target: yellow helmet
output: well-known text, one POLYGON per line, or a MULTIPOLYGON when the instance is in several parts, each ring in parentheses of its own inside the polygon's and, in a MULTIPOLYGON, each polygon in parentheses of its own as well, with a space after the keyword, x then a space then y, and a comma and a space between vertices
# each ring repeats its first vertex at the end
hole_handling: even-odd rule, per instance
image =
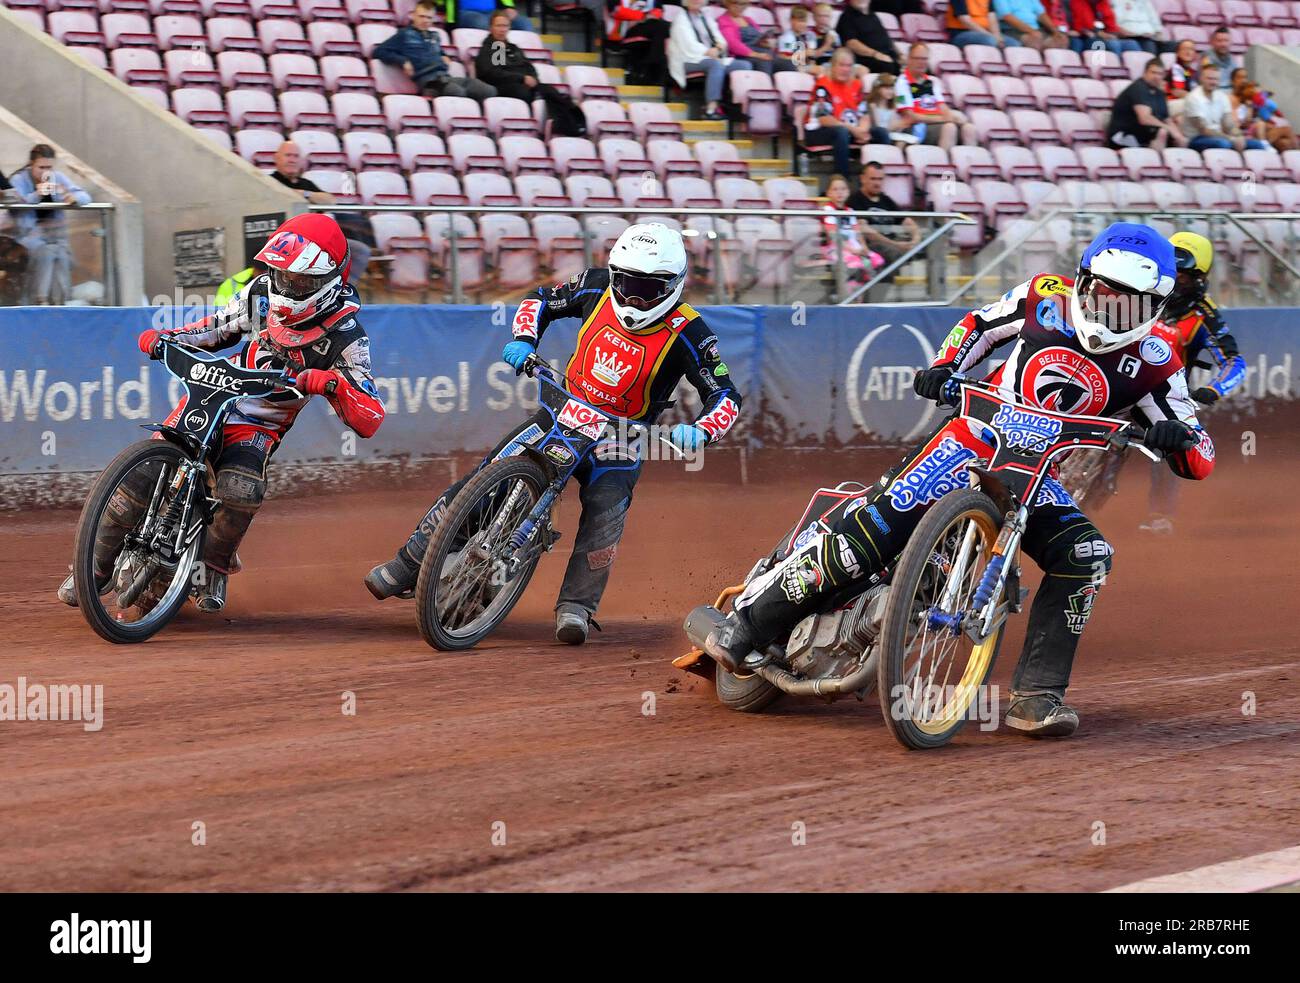
POLYGON ((1194 270, 1203 275, 1208 275, 1213 264, 1213 246, 1206 237, 1192 232, 1182 231, 1171 236, 1169 241, 1175 249, 1176 268, 1180 270, 1194 270), (1180 252, 1186 255, 1180 256, 1180 252))

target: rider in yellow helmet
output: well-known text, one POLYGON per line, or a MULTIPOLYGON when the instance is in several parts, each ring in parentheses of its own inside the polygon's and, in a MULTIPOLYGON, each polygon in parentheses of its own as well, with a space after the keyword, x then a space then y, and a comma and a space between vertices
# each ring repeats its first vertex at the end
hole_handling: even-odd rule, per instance
MULTIPOLYGON (((1208 278, 1214 261, 1214 249, 1209 239, 1195 232, 1183 231, 1169 237, 1175 251, 1176 281, 1164 312, 1152 331, 1152 335, 1166 341, 1178 355, 1190 374, 1195 365, 1215 372, 1207 384, 1191 391, 1192 398, 1202 405, 1210 405, 1240 385, 1245 375, 1245 363, 1218 307, 1208 295, 1208 278)), ((1177 503, 1177 483, 1165 480, 1161 469, 1154 469, 1149 499, 1150 517, 1139 528, 1160 534, 1172 532, 1172 514, 1177 503)))

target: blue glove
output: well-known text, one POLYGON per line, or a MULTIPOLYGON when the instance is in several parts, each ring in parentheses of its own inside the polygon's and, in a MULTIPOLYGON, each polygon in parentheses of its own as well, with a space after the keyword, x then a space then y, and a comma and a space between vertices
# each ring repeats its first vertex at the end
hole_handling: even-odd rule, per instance
POLYGON ((502 357, 505 362, 515 369, 517 375, 521 373, 525 362, 529 356, 535 353, 535 347, 531 342, 515 340, 509 343, 503 348, 502 357))
POLYGON ((697 426, 685 424, 679 424, 673 427, 669 438, 671 443, 684 453, 692 452, 704 446, 707 441, 707 435, 697 426))

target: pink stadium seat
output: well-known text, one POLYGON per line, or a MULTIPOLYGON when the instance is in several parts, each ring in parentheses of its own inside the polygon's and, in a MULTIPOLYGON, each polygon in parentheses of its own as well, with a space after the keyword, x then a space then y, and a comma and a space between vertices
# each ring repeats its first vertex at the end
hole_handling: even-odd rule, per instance
POLYGON ((482 108, 489 130, 498 137, 508 133, 535 135, 539 132, 539 128, 528 103, 516 98, 497 96, 484 100, 482 108))
POLYGON ((285 91, 280 94, 279 99, 280 110, 289 129, 326 126, 332 130, 338 124, 323 93, 304 91, 285 91))
POLYGON ((1122 54, 1121 59, 1126 72, 1129 78, 1134 79, 1141 77, 1147 64, 1153 56, 1145 51, 1129 51, 1122 54))
POLYGON ((569 198, 564 186, 559 178, 550 175, 532 174, 524 174, 515 178, 515 191, 525 207, 536 206, 541 198, 555 200, 569 198))
POLYGON ((263 53, 269 56, 277 52, 311 54, 311 46, 305 37, 302 25, 298 22, 284 19, 264 19, 257 22, 257 35, 261 43, 263 53))
MULTIPOLYGON (((350 24, 337 21, 321 21, 307 24, 306 35, 311 45, 312 53, 318 57, 329 55, 342 55, 359 56, 363 54, 362 47, 357 41, 350 24)), ((393 33, 389 28, 388 33, 393 33)))
POLYGON ((949 151, 952 164, 960 181, 971 183, 975 178, 996 179, 1001 177, 1003 172, 990 150, 986 147, 957 145, 949 151))
POLYGON ((556 163, 557 173, 562 175, 579 171, 599 173, 604 173, 604 163, 600 158, 593 143, 585 138, 563 137, 551 137, 549 144, 550 153, 556 163))
POLYGON ((497 154, 496 145, 490 138, 482 134, 466 133, 452 133, 446 140, 449 154, 452 156, 456 172, 460 174, 467 173, 470 169, 477 170, 490 169, 505 172, 505 163, 497 154))
POLYGON ((209 85, 215 88, 220 86, 221 82, 211 56, 204 50, 195 51, 179 48, 164 51, 162 57, 164 66, 171 87, 209 85))
POLYGON ((1154 209, 1156 205, 1153 196, 1145 184, 1124 180, 1114 181, 1112 186, 1114 202, 1117 208, 1149 208, 1154 209))
POLYGON ((584 174, 573 174, 563 180, 565 192, 576 207, 583 207, 589 199, 594 198, 611 199, 615 197, 615 191, 609 179, 598 175, 584 174))
MULTIPOLYGON (((691 207, 687 204, 694 201, 718 200, 714 197, 713 184, 701 177, 683 176, 675 176, 664 182, 665 190, 669 198, 675 205, 691 207)), ((700 217, 693 215, 693 220, 700 217)))
POLYGON ((1202 156, 1205 166, 1210 170, 1214 181, 1219 182, 1239 180, 1249 172, 1244 163, 1241 156, 1236 150, 1228 149, 1210 149, 1203 152, 1202 156))
POLYGON ((798 201, 806 199, 808 195, 808 187, 800 180, 793 178, 768 178, 763 183, 763 187, 766 197, 773 207, 779 208, 784 207, 786 202, 792 200, 798 201))
POLYGON ((370 74, 376 81, 376 91, 381 94, 419 94, 416 84, 398 67, 385 64, 373 58, 369 60, 370 74))
POLYGON ((40 31, 47 31, 46 18, 43 7, 19 8, 11 7, 10 12, 16 19, 23 21, 40 31))
POLYGON ((941 147, 918 144, 907 146, 905 154, 907 162, 912 170, 915 183, 919 186, 923 186, 927 180, 932 179, 944 173, 955 172, 947 151, 941 147))
POLYGON ((1162 154, 1162 160, 1170 170, 1174 179, 1183 182, 1213 180, 1213 175, 1199 152, 1183 147, 1166 147, 1162 154))
POLYGON ((396 168, 400 168, 400 160, 395 153, 391 140, 387 134, 369 131, 345 132, 342 137, 343 149, 351 169, 358 172, 364 169, 375 169, 389 163, 396 168))
POLYGON ((68 49, 79 57, 98 68, 107 70, 108 64, 107 55, 103 49, 98 47, 92 47, 85 45, 79 45, 68 49))
POLYGON ((353 91, 375 93, 375 81, 369 74, 366 62, 358 57, 343 55, 326 55, 318 60, 320 72, 325 81, 327 90, 332 92, 353 91))
POLYGON ((172 91, 171 96, 172 108, 176 115, 185 121, 197 125, 229 123, 220 94, 208 88, 180 88, 172 91))
POLYGON ((1115 149, 1102 146, 1082 146, 1076 149, 1076 155, 1092 181, 1127 181, 1129 175, 1127 169, 1122 163, 1115 149))
POLYGON ((1226 8, 1229 4, 1213 0, 1184 0, 1184 9, 1193 23, 1203 26, 1215 27, 1226 23, 1226 8))
POLYGON ((512 134, 500 137, 498 141, 498 148, 510 174, 533 173, 556 174, 556 165, 543 141, 536 137, 525 135, 512 134))
POLYGON ((412 199, 405 178, 399 174, 388 171, 360 171, 356 177, 358 191, 363 204, 392 205, 412 204, 412 199))
POLYGON ((265 129, 240 129, 235 134, 234 139, 236 152, 249 163, 259 164, 258 156, 262 155, 264 159, 269 160, 283 140, 283 135, 274 131, 265 129))
POLYGON ((1194 204, 1194 199, 1188 186, 1168 180, 1155 180, 1144 183, 1159 208, 1167 210, 1186 207, 1194 204))
POLYGON ((1073 149, 1062 146, 1040 145, 1035 147, 1034 152, 1044 173, 1054 180, 1086 180, 1089 176, 1087 170, 1080 162, 1073 149))
POLYGON ((1211 210, 1235 210, 1238 204, 1237 199, 1232 190, 1228 187, 1215 182, 1193 182, 1188 186, 1199 208, 1211 210))
POLYGON ((741 159, 736 144, 722 140, 701 140, 695 142, 692 147, 695 156, 703 168, 704 176, 710 179, 725 176, 749 177, 749 165, 741 159))
POLYGON ((582 108, 587 121, 589 132, 596 137, 605 136, 633 136, 636 132, 632 124, 628 121, 626 113, 621 105, 602 100, 583 103, 582 108))
MULTIPOLYGON (((1045 178, 1044 168, 1030 148, 1008 144, 1001 144, 994 147, 992 153, 1003 180, 1013 182, 1045 178)), ((969 176, 962 173, 959 166, 958 173, 969 183, 969 176)))
MULTIPOLYGON (((436 263, 446 270, 450 251, 450 230, 453 226, 456 234, 457 266, 462 288, 472 290, 481 284, 484 274, 484 244, 472 219, 464 214, 451 215, 427 215, 423 222, 429 244, 429 249, 436 263)), ((447 271, 445 278, 449 282, 451 273, 447 271)))
POLYGON ((1021 132, 1015 127, 1007 114, 997 109, 976 108, 967 113, 978 134, 982 145, 988 145, 994 142, 1007 142, 1020 143, 1022 136, 1021 132))
POLYGON ((755 202, 758 207, 765 207, 768 202, 763 188, 756 182, 745 178, 726 177, 714 181, 714 192, 726 208, 741 208, 750 207, 746 202, 755 202))
POLYGON ((988 225, 1001 232, 1008 222, 1025 214, 1028 208, 1016 186, 1008 182, 993 180, 982 180, 972 184, 978 200, 983 206, 988 225))
POLYGON ((356 92, 339 92, 330 96, 330 106, 342 130, 370 129, 387 133, 387 121, 381 110, 377 99, 372 95, 356 92))
POLYGON ((421 96, 397 94, 389 94, 382 97, 381 102, 388 127, 394 133, 412 130, 436 131, 436 123, 428 100, 421 96))
POLYGON ((536 242, 526 219, 522 215, 494 214, 483 214, 479 220, 479 232, 484 241, 489 261, 496 264, 502 239, 515 238, 524 238, 533 239, 536 248, 536 242))
POLYGON ((164 110, 170 110, 168 99, 168 95, 162 90, 156 87, 147 86, 132 86, 132 91, 144 99, 154 104, 164 110))
POLYGON ((463 191, 472 205, 518 205, 520 201, 516 196, 514 187, 509 177, 502 174, 485 172, 481 173, 470 172, 465 175, 462 182, 463 191))
POLYGON ((1105 133, 1090 114, 1078 111, 1058 110, 1050 114, 1056 129, 1063 141, 1076 148, 1082 145, 1105 143, 1105 133))
POLYGON ((570 65, 563 69, 564 82, 569 86, 570 93, 575 100, 590 99, 607 99, 618 100, 618 92, 616 87, 612 85, 604 69, 597 66, 579 65, 570 65))
POLYGON ((427 130, 400 131, 395 139, 395 148, 404 171, 411 172, 426 170, 436 170, 450 172, 454 170, 453 162, 441 137, 427 130))
POLYGON ((1013 74, 1022 78, 1033 78, 1047 76, 1051 74, 1050 70, 1045 64, 1041 53, 1029 47, 1006 48, 1003 53, 1007 64, 1013 74))
POLYGON ((300 11, 302 20, 309 23, 326 19, 337 20, 347 20, 347 13, 340 0, 297 0, 297 5, 300 11))
POLYGON ((411 174, 409 184, 412 196, 416 204, 425 205, 436 202, 443 203, 457 202, 467 204, 459 179, 455 175, 443 172, 429 171, 422 171, 411 174))
POLYGON ((248 51, 222 51, 215 56, 216 67, 224 87, 228 89, 239 87, 262 88, 269 90, 273 87, 273 78, 267 71, 264 59, 260 53, 248 51))
POLYGON ((477 52, 482 46, 487 37, 487 31, 482 29, 468 28, 457 28, 451 32, 451 42, 460 54, 461 60, 468 64, 472 62, 477 52))
POLYGON ((811 101, 815 81, 812 76, 804 73, 780 72, 773 75, 773 82, 788 113, 793 113, 795 104, 805 104, 811 101))
POLYGON ((1109 112, 1114 103, 1114 99, 1107 84, 1099 80, 1091 78, 1074 78, 1065 81, 1069 84, 1079 108, 1083 110, 1104 110, 1109 112))
POLYGON ((943 181, 930 181, 925 188, 932 207, 938 212, 961 212, 976 220, 975 224, 954 227, 951 244, 964 251, 972 251, 980 248, 984 243, 984 220, 985 211, 973 189, 963 182, 943 181))
POLYGON ((604 167, 604 172, 612 178, 625 173, 641 174, 654 169, 645 147, 636 140, 623 137, 606 137, 600 140, 598 153, 604 167))
POLYGON ((966 62, 961 48, 946 42, 937 42, 929 45, 929 69, 932 73, 940 75, 968 73, 969 67, 966 62))
POLYGON ((650 142, 646 147, 647 154, 661 180, 675 174, 703 174, 703 170, 699 162, 695 159, 690 147, 682 141, 661 139, 650 142))
POLYGON ((113 49, 120 47, 143 47, 156 48, 157 44, 149 18, 136 13, 107 13, 101 18, 100 27, 108 48, 113 49))
POLYGON ((1092 77, 1092 73, 1085 66, 1079 53, 1066 49, 1048 49, 1044 54, 1044 63, 1051 73, 1057 77, 1063 78, 1078 77, 1092 77))
POLYGON ((950 101, 955 107, 965 110, 983 107, 988 108, 995 106, 995 101, 989 87, 995 77, 1005 82, 1020 81, 1004 77, 990 76, 988 83, 978 77, 971 75, 952 75, 944 80, 950 101))
POLYGON ((1009 113, 1013 126, 1017 128, 1025 142, 1032 144, 1048 143, 1057 145, 1062 141, 1051 115, 1039 110, 1016 109, 1009 113))
POLYGON ((278 134, 283 131, 284 121, 278 109, 274 95, 270 92, 258 89, 236 89, 227 91, 225 95, 226 109, 234 128, 249 130, 256 129, 270 130, 278 134))
POLYGON ((365 22, 395 24, 396 18, 389 0, 345 0, 345 6, 353 23, 361 23, 365 22))
POLYGON ((1122 164, 1128 169, 1130 179, 1134 181, 1143 181, 1147 180, 1168 181, 1173 179, 1173 172, 1165 164, 1159 151, 1149 148, 1121 148, 1118 152, 1122 164))
POLYGON ((1061 80, 1055 79, 1034 80, 1032 91, 1030 84, 1023 79, 1011 76, 1001 76, 995 75, 988 78, 988 90, 996 107, 1005 111, 1016 109, 1034 109, 1039 107, 1039 100, 1034 93, 1041 93, 1050 82, 1064 89, 1066 84, 1061 80))
POLYGON ((103 45, 104 37, 100 30, 99 18, 95 13, 83 10, 59 10, 48 15, 47 22, 49 33, 57 40, 65 44, 85 43, 103 45))
POLYGON ((320 76, 316 61, 313 57, 301 54, 277 53, 269 56, 268 63, 276 88, 282 91, 288 89, 306 89, 323 91, 325 87, 324 79, 320 76))
POLYGON ((111 52, 110 61, 112 72, 119 79, 129 84, 139 84, 160 85, 165 88, 167 83, 167 75, 162 69, 162 62, 158 52, 139 48, 119 48, 111 52))
POLYGON ((983 46, 971 45, 963 48, 963 54, 968 65, 970 74, 986 78, 994 74, 1010 75, 1010 68, 1005 61, 1001 50, 992 46, 983 46))
POLYGON ((1080 104, 1069 80, 1059 79, 1051 75, 1033 79, 1031 86, 1032 98, 1036 100, 1037 108, 1047 111, 1062 109, 1075 110, 1083 108, 1080 104))
POLYGON ((439 96, 433 100, 433 111, 443 135, 451 135, 455 133, 476 133, 485 135, 488 131, 488 125, 481 112, 480 105, 472 98, 455 96, 439 96))
POLYGON ((948 38, 948 34, 943 26, 943 22, 937 18, 928 14, 906 13, 900 17, 900 25, 904 38, 909 42, 945 42, 948 38))
POLYGON ((293 130, 288 138, 298 145, 310 169, 347 170, 348 164, 339 139, 335 133, 321 130, 293 130))
POLYGON ((775 134, 781 132, 783 125, 783 104, 780 92, 765 73, 756 71, 734 71, 728 77, 732 101, 746 117, 746 131, 752 135, 775 134))
POLYGON ((213 17, 206 20, 206 28, 211 50, 215 52, 226 50, 237 50, 260 51, 262 46, 257 39, 251 23, 241 18, 223 17, 213 17))
POLYGON ((394 29, 392 25, 376 23, 363 23, 356 26, 355 31, 355 38, 361 50, 362 56, 368 59, 372 56, 374 48, 385 41, 394 34, 394 29))
POLYGON ((674 140, 681 140, 683 132, 682 123, 672 118, 672 112, 666 104, 658 103, 641 102, 628 104, 627 115, 639 139, 648 143, 662 137, 674 140))
POLYGON ((1245 150, 1242 154, 1245 166, 1251 170, 1260 182, 1288 182, 1292 180, 1290 173, 1284 164, 1282 156, 1274 148, 1255 150, 1245 150))

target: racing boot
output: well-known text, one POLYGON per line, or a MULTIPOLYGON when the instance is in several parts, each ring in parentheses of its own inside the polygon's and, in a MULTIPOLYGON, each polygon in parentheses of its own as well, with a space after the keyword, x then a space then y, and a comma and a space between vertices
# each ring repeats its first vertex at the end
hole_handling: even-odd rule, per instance
MULTIPOLYGON (((78 600, 75 587, 74 576, 70 573, 58 589, 57 596, 62 603, 74 608, 78 607, 78 600)), ((105 581, 100 590, 101 596, 108 593, 112 586, 111 581, 105 581)))
POLYGON ((720 665, 727 671, 734 674, 740 670, 741 666, 751 654, 755 657, 749 664, 755 664, 761 657, 756 649, 752 627, 743 612, 733 610, 726 619, 711 630, 706 638, 703 649, 720 665))
POLYGON ((1060 696, 1051 692, 1021 693, 1013 691, 1011 695, 1011 705, 1005 717, 1006 726, 1035 737, 1066 737, 1072 735, 1079 726, 1078 712, 1065 704, 1060 696))
POLYGON ((228 575, 224 572, 208 567, 203 584, 199 588, 197 604, 200 610, 210 613, 216 613, 223 609, 226 603, 228 575))
POLYGON ((556 610, 556 640, 571 645, 583 645, 588 637, 590 616, 586 609, 574 604, 566 603, 558 606, 556 610))
POLYGON ((419 566, 411 564, 405 557, 404 553, 399 550, 398 554, 391 560, 372 569, 363 582, 375 599, 382 600, 392 597, 408 599, 413 597, 419 574, 419 566))

